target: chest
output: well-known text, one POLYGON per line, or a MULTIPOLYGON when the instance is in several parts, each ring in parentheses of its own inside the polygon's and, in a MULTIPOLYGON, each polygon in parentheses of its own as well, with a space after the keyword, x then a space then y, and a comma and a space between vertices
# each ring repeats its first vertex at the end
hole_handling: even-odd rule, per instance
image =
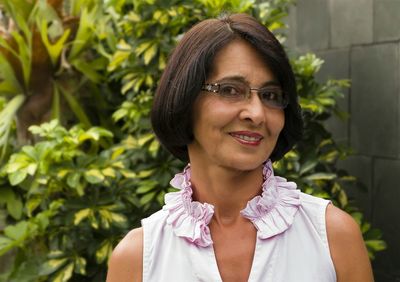
POLYGON ((218 270, 223 281, 230 282, 235 282, 248 281, 252 267, 256 246, 256 239, 257 233, 255 228, 251 225, 237 230, 228 230, 224 232, 215 232, 211 229, 214 244, 213 245, 213 249, 218 270))

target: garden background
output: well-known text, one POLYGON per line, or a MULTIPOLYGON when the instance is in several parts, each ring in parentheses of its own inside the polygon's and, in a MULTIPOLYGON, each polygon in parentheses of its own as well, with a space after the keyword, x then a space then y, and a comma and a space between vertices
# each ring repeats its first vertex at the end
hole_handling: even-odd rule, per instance
POLYGON ((171 51, 187 29, 200 20, 217 16, 223 11, 251 13, 272 30, 287 47, 295 73, 306 127, 303 140, 279 162, 275 164, 276 173, 296 182, 303 191, 329 199, 352 215, 360 225, 370 256, 374 261, 378 281, 394 281, 399 278, 399 260, 394 256, 398 249, 398 221, 390 218, 396 214, 395 200, 398 193, 393 181, 399 169, 399 132, 398 41, 397 30, 371 22, 371 30, 364 26, 370 19, 354 12, 365 10, 388 25, 388 19, 380 14, 391 10, 392 1, 355 1, 347 7, 346 1, 299 1, 296 9, 290 0, 257 1, 253 0, 106 0, 0 0, 0 158, 0 281, 104 281, 107 260, 114 246, 129 229, 138 226, 140 219, 160 208, 165 193, 171 190, 168 180, 185 165, 176 160, 159 145, 149 126, 149 110, 158 80, 171 51), (380 226, 390 247, 386 250, 380 232, 374 228, 380 226), (312 53, 304 53, 310 49, 326 60, 326 64, 312 53), (350 117, 340 109, 352 112, 350 117), (352 174, 359 176, 360 182, 352 174))

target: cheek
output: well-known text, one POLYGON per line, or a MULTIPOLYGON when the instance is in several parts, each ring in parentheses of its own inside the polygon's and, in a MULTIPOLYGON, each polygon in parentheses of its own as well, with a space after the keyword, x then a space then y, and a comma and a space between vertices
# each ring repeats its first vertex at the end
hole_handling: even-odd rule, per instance
POLYGON ((205 131, 203 130, 212 131, 219 131, 222 129, 234 119, 235 115, 233 108, 220 101, 217 99, 211 99, 214 97, 206 97, 203 99, 199 99, 199 100, 194 109, 194 122, 193 124, 194 132, 199 131, 205 131))
POLYGON ((283 128, 285 124, 285 115, 283 111, 279 111, 274 113, 269 116, 269 131, 274 135, 279 135, 283 128))

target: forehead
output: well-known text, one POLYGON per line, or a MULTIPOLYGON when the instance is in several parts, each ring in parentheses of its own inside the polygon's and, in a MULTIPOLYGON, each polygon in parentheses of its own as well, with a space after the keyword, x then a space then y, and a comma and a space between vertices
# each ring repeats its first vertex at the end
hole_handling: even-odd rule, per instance
POLYGON ((207 82, 211 82, 222 79, 226 77, 242 77, 253 86, 259 86, 266 83, 266 82, 275 80, 275 77, 262 56, 251 44, 241 39, 235 39, 216 53, 212 64, 211 71, 207 79, 207 82))

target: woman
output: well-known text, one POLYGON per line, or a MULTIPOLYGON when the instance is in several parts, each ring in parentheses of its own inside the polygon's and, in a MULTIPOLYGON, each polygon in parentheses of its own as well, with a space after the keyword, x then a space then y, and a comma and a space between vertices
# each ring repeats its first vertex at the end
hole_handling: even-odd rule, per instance
POLYGON ((293 182, 274 176, 271 163, 281 158, 301 136, 302 124, 300 109, 297 99, 294 76, 283 48, 269 30, 248 15, 237 14, 201 22, 188 31, 174 51, 164 72, 156 94, 152 112, 153 129, 163 145, 177 157, 190 163, 181 174, 176 175, 170 184, 181 191, 166 194, 164 208, 141 222, 143 227, 131 231, 115 249, 109 263, 108 281, 308 281, 373 281, 372 274, 366 250, 358 226, 351 217, 325 200, 301 193, 293 182))

